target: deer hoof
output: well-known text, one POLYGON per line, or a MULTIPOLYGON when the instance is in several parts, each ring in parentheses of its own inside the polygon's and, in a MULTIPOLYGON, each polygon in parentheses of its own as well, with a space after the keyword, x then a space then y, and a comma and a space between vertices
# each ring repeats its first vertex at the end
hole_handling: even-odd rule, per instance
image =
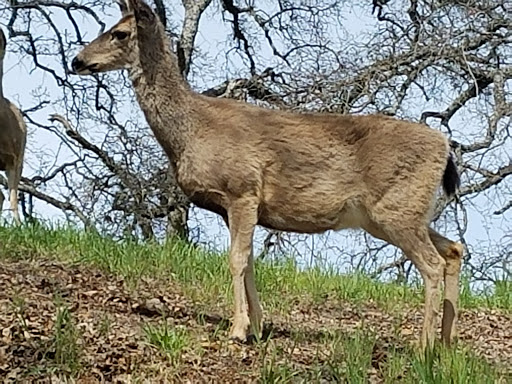
POLYGON ((229 334, 229 337, 231 340, 243 343, 247 342, 248 337, 250 332, 249 333, 250 327, 250 322, 248 317, 244 318, 243 317, 239 318, 235 318, 229 334))

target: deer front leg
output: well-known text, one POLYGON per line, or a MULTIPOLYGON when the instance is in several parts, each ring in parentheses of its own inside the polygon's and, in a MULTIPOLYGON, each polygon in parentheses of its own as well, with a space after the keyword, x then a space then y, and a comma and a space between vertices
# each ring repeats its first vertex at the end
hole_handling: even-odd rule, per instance
POLYGON ((262 325, 263 314, 261 306, 259 300, 255 282, 255 276, 254 259, 252 249, 250 254, 249 263, 245 277, 245 286, 249 309, 249 314, 251 325, 251 330, 254 335, 261 338, 263 323, 262 325))
POLYGON ((17 194, 18 192, 17 188, 15 189, 10 190, 10 201, 11 209, 13 213, 14 220, 16 224, 17 225, 21 225, 21 222, 19 214, 18 205, 18 198, 17 194))
POLYGON ((251 304, 255 304, 255 289, 253 281, 251 260, 252 244, 254 229, 257 222, 257 217, 258 201, 253 197, 249 198, 241 198, 232 203, 228 211, 228 217, 231 241, 230 254, 230 269, 232 277, 234 294, 234 315, 233 324, 230 333, 230 338, 245 342, 249 333, 251 323, 248 310, 249 309, 248 294, 250 295, 251 304), (249 281, 249 287, 246 286, 247 278, 249 281))
POLYGON ((9 194, 10 206, 13 213, 13 216, 16 224, 19 225, 21 224, 18 207, 18 186, 21 176, 21 172, 17 169, 8 169, 6 173, 8 181, 9 194))

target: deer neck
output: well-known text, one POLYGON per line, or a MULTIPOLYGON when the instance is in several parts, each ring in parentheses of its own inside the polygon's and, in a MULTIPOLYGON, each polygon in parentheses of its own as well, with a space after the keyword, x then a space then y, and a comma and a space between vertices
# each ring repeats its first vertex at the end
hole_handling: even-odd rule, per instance
POLYGON ((195 118, 192 109, 194 95, 178 70, 177 60, 170 50, 162 52, 154 52, 150 55, 141 54, 140 63, 129 72, 139 104, 156 138, 168 156, 174 168, 185 148, 190 141, 193 131, 195 118))

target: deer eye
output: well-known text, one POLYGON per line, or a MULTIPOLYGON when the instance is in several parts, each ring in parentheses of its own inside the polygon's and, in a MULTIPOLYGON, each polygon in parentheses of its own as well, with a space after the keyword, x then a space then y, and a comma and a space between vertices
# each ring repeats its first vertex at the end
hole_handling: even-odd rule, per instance
POLYGON ((121 31, 115 31, 113 32, 112 33, 112 37, 120 41, 121 41, 127 38, 128 37, 128 33, 121 31))

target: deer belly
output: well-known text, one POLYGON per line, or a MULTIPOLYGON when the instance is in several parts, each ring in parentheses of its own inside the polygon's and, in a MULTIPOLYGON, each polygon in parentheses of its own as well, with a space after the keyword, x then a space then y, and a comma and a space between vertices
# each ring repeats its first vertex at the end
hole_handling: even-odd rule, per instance
POLYGON ((290 202, 278 205, 270 204, 265 204, 261 207, 258 224, 270 229, 303 233, 320 233, 329 230, 338 230, 346 228, 357 228, 362 226, 366 222, 367 218, 363 210, 359 209, 358 204, 354 204, 350 202, 346 202, 339 204, 329 204, 325 202, 317 202, 316 204, 310 205, 308 210, 307 205, 290 202))

